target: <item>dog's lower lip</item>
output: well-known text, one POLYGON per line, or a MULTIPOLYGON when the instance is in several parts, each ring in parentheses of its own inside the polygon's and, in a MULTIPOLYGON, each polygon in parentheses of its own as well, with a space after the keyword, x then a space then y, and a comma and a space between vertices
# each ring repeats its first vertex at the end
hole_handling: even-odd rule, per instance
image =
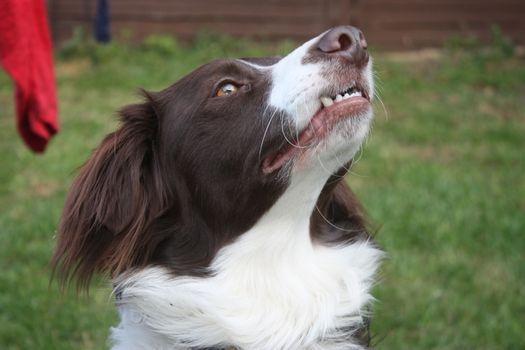
POLYGON ((328 107, 323 107, 313 116, 308 125, 301 133, 297 141, 293 144, 287 144, 276 152, 265 158, 262 163, 262 171, 266 174, 270 174, 278 170, 287 162, 297 154, 303 151, 315 139, 321 139, 329 133, 337 123, 344 119, 351 118, 366 110, 370 107, 370 101, 365 97, 353 97, 340 101, 328 107))

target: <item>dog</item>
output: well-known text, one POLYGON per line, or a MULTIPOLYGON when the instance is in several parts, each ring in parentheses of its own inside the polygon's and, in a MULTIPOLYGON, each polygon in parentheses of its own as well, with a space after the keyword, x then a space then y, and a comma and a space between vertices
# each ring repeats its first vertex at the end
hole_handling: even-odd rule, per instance
POLYGON ((111 333, 113 350, 164 349, 322 350, 368 349, 367 326, 372 298, 370 291, 383 252, 371 240, 361 206, 343 178, 369 132, 373 118, 372 101, 374 93, 372 62, 363 33, 353 26, 340 26, 329 30, 301 45, 285 57, 216 60, 202 66, 161 92, 144 92, 145 102, 122 108, 120 127, 105 138, 75 179, 67 198, 60 224, 53 262, 64 283, 75 279, 80 287, 87 286, 94 273, 110 275, 121 322, 111 333))

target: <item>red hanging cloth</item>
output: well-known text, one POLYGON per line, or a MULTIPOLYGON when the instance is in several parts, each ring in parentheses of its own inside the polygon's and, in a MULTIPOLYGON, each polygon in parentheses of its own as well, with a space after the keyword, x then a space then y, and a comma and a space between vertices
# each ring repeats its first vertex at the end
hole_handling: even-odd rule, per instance
POLYGON ((59 129, 58 111, 56 93, 56 85, 53 67, 53 53, 45 4, 44 0, 0 0, 0 62, 15 82, 17 125, 20 134, 28 146, 35 152, 43 152, 49 140, 59 129))

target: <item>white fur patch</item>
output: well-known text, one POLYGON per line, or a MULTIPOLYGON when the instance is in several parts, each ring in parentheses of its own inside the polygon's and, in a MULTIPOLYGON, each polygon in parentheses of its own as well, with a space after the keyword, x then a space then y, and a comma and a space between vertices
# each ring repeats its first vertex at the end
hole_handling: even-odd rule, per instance
POLYGON ((234 344, 243 349, 326 349, 351 348, 351 341, 346 338, 347 334, 338 332, 342 328, 359 328, 362 324, 363 309, 371 299, 369 292, 376 267, 381 253, 368 243, 363 242, 336 249, 306 246, 294 250, 291 243, 280 249, 263 249, 252 255, 244 256, 235 269, 224 271, 209 279, 189 278, 174 278, 161 268, 149 268, 132 275, 122 282, 124 293, 120 308, 122 324, 112 332, 116 344, 114 349, 188 349, 195 347, 225 346, 234 344), (286 254, 294 252, 289 256, 279 256, 284 250, 286 254))
POLYGON ((321 107, 320 96, 319 92, 330 83, 327 79, 322 76, 323 64, 303 64, 302 61, 307 54, 309 48, 321 37, 319 36, 305 43, 275 64, 272 70, 272 90, 268 101, 269 105, 279 110, 287 112, 288 115, 293 116, 293 121, 298 129, 304 128, 317 110, 321 107))

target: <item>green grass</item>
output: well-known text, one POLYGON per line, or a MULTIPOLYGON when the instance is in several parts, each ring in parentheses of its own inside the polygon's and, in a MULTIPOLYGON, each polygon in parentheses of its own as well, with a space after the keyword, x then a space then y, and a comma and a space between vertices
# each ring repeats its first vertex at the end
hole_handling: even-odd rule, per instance
MULTIPOLYGON (((373 221, 380 227, 376 238, 388 253, 375 292, 377 299, 372 330, 377 349, 525 349, 525 338, 522 334, 525 323, 525 115, 525 65, 523 60, 508 53, 501 55, 496 46, 487 52, 473 48, 474 52, 446 51, 443 59, 408 63, 376 54, 376 68, 385 109, 376 102, 377 116, 372 136, 348 180, 363 201, 373 221)), ((184 47, 166 38, 156 37, 140 47, 117 45, 102 47, 73 42, 60 53, 57 63, 62 129, 43 156, 32 155, 20 141, 15 129, 11 85, 6 75, 0 77, 0 349, 101 349, 105 347, 109 329, 117 320, 106 280, 95 282, 89 297, 76 297, 73 292, 60 293, 56 285, 49 286, 50 271, 48 263, 53 249, 56 226, 67 189, 77 169, 106 134, 115 127, 115 111, 121 106, 138 100, 137 87, 155 90, 168 85, 200 64, 217 57, 280 54, 292 48, 289 43, 274 47, 223 38, 201 37, 193 47, 184 47)))

